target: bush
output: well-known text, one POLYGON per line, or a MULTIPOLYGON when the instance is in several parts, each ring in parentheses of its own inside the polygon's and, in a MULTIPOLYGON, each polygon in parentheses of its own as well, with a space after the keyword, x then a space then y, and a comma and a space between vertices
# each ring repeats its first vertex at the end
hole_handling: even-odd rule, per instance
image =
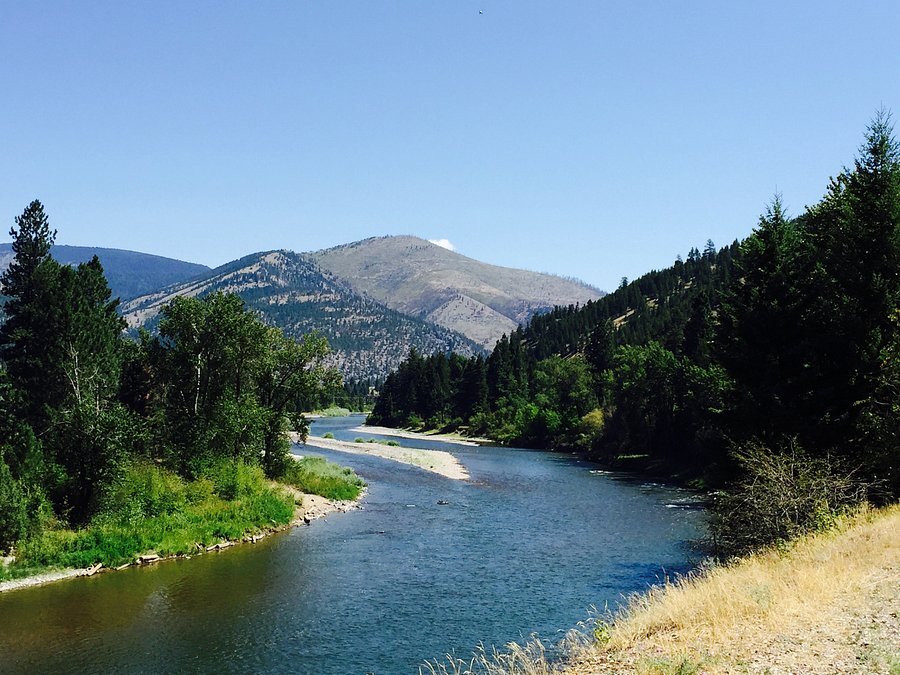
POLYGON ((345 500, 356 499, 365 485, 364 481, 350 469, 343 467, 319 457, 306 457, 288 466, 281 480, 307 493, 320 495, 330 499, 345 500))
POLYGON ((325 417, 344 417, 348 416, 352 413, 349 409, 337 406, 332 406, 321 411, 321 415, 325 417))
POLYGON ((323 434, 322 438, 327 439, 333 439, 335 438, 333 433, 329 432, 325 432, 327 433, 323 434))
POLYGON ((261 468, 238 461, 224 459, 216 462, 204 471, 201 477, 209 479, 212 483, 215 494, 222 499, 228 501, 234 500, 262 492, 266 489, 265 477, 261 468))
POLYGON ((717 548, 726 555, 738 555, 770 545, 789 541, 804 533, 824 529, 832 525, 836 517, 863 502, 866 498, 867 486, 854 478, 853 473, 839 470, 827 457, 810 457, 791 440, 773 451, 757 442, 750 442, 737 449, 734 455, 742 471, 742 478, 726 492, 717 495, 713 505, 711 527, 717 548))
POLYGON ((27 503, 26 496, 19 482, 14 479, 6 463, 0 457, 0 551, 8 551, 21 538, 25 535, 28 526, 27 503))
POLYGON ((174 473, 148 462, 132 462, 125 466, 120 477, 106 489, 102 502, 101 513, 109 518, 119 520, 132 520, 172 513, 183 508, 188 501, 185 482, 174 473))
POLYGON ((577 448, 587 451, 594 449, 599 443, 602 438, 605 425, 606 417, 604 412, 600 407, 589 412, 582 417, 578 426, 575 444, 577 448))

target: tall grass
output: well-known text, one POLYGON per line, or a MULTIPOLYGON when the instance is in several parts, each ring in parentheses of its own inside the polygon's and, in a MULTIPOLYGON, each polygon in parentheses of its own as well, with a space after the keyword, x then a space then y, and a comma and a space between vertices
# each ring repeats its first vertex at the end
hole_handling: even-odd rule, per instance
POLYGON ((308 456, 289 464, 280 480, 299 489, 304 492, 323 496, 330 499, 341 500, 354 500, 358 498, 361 491, 365 486, 365 482, 356 474, 351 469, 339 466, 320 457, 308 456))

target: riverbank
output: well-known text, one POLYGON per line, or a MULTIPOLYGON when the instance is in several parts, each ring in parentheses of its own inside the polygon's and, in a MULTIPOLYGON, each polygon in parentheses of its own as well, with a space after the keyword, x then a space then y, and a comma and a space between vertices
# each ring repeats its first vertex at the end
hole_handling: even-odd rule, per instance
MULTIPOLYGON (((360 502, 365 493, 364 483, 353 474, 347 481, 352 499, 329 498, 322 495, 304 491, 293 485, 270 482, 245 495, 254 504, 266 491, 289 507, 282 516, 278 509, 259 510, 252 507, 248 513, 241 499, 230 501, 209 499, 198 505, 184 504, 183 511, 146 519, 129 527, 117 526, 113 523, 103 523, 80 531, 58 530, 45 532, 41 541, 25 543, 25 561, 15 577, 0 582, 0 593, 31 587, 68 579, 113 571, 175 559, 188 559, 205 553, 223 550, 242 543, 255 543, 268 536, 295 526, 303 525, 336 512, 345 512, 360 508, 360 502), (111 548, 131 539, 149 542, 131 553, 111 548), (89 567, 62 566, 50 560, 73 559, 73 555, 89 563, 89 567), (38 548, 46 563, 26 564, 35 557, 34 548, 38 548), (80 539, 92 541, 93 549, 79 552, 80 539)), ((326 462, 302 462, 313 478, 326 477, 329 481, 324 487, 334 491, 335 467, 326 462)), ((1 560, 4 567, 16 563, 12 557, 1 560)), ((288 472, 295 479, 299 474, 288 472)))
POLYGON ((495 443, 489 439, 478 437, 467 437, 457 433, 444 433, 437 431, 418 432, 405 429, 398 429, 380 426, 372 426, 362 425, 350 430, 354 432, 386 436, 392 436, 414 440, 427 440, 438 441, 469 447, 495 443))
POLYGON ((571 632, 559 647, 566 656, 562 662, 549 662, 546 647, 535 639, 523 645, 510 645, 509 651, 477 654, 470 662, 450 658, 425 664, 420 672, 438 675, 459 673, 557 675, 655 674, 832 673, 845 675, 900 674, 900 504, 881 510, 867 510, 839 522, 835 529, 802 537, 785 548, 768 550, 631 596, 610 622, 601 621, 571 632))
POLYGON ((770 550, 630 599, 628 607, 612 626, 604 644, 597 644, 577 658, 565 672, 569 675, 622 672, 673 672, 898 673, 900 661, 900 505, 879 511, 867 511, 845 520, 833 530, 801 538, 784 551, 770 550))
MULTIPOLYGON (((467 470, 458 459, 448 452, 437 450, 429 450, 383 445, 379 443, 358 442, 350 442, 313 436, 308 436, 304 445, 339 452, 344 452, 353 454, 370 455, 414 466, 454 480, 467 480, 470 476, 467 470)), ((301 442, 296 434, 293 438, 294 442, 301 442)))

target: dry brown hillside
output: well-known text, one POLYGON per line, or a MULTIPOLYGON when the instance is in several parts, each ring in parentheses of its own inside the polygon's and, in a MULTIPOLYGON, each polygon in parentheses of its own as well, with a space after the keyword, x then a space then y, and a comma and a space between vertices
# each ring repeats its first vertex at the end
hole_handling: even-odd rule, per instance
POLYGON ((580 304, 600 298, 604 293, 581 282, 547 274, 497 266, 477 261, 413 236, 390 236, 368 239, 310 254, 322 267, 352 286, 355 291, 373 298, 398 311, 414 315, 463 334, 489 349, 504 333, 508 333, 537 313, 559 305, 580 304))

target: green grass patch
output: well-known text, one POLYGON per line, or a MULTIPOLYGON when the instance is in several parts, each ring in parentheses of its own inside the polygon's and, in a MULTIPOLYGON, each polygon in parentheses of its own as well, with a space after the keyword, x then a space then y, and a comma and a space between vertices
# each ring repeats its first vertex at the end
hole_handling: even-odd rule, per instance
POLYGON ((294 500, 266 484, 261 468, 226 461, 211 467, 208 474, 194 481, 186 481, 171 472, 150 464, 137 464, 126 470, 122 479, 109 491, 102 511, 89 526, 78 530, 50 528, 19 544, 15 563, 0 570, 0 579, 19 578, 49 568, 84 568, 100 563, 109 568, 134 561, 137 556, 152 550, 162 556, 195 553, 199 545, 205 547, 224 540, 237 540, 249 533, 289 523, 294 511, 294 500))
POLYGON ((316 414, 322 415, 324 417, 344 417, 348 416, 352 413, 349 409, 337 406, 332 406, 320 411, 316 411, 315 415, 316 414))
POLYGON ((330 499, 343 500, 352 500, 358 497, 365 483, 357 474, 350 469, 328 461, 320 457, 309 457, 290 463, 285 473, 280 480, 297 488, 304 492, 323 496, 330 499))

